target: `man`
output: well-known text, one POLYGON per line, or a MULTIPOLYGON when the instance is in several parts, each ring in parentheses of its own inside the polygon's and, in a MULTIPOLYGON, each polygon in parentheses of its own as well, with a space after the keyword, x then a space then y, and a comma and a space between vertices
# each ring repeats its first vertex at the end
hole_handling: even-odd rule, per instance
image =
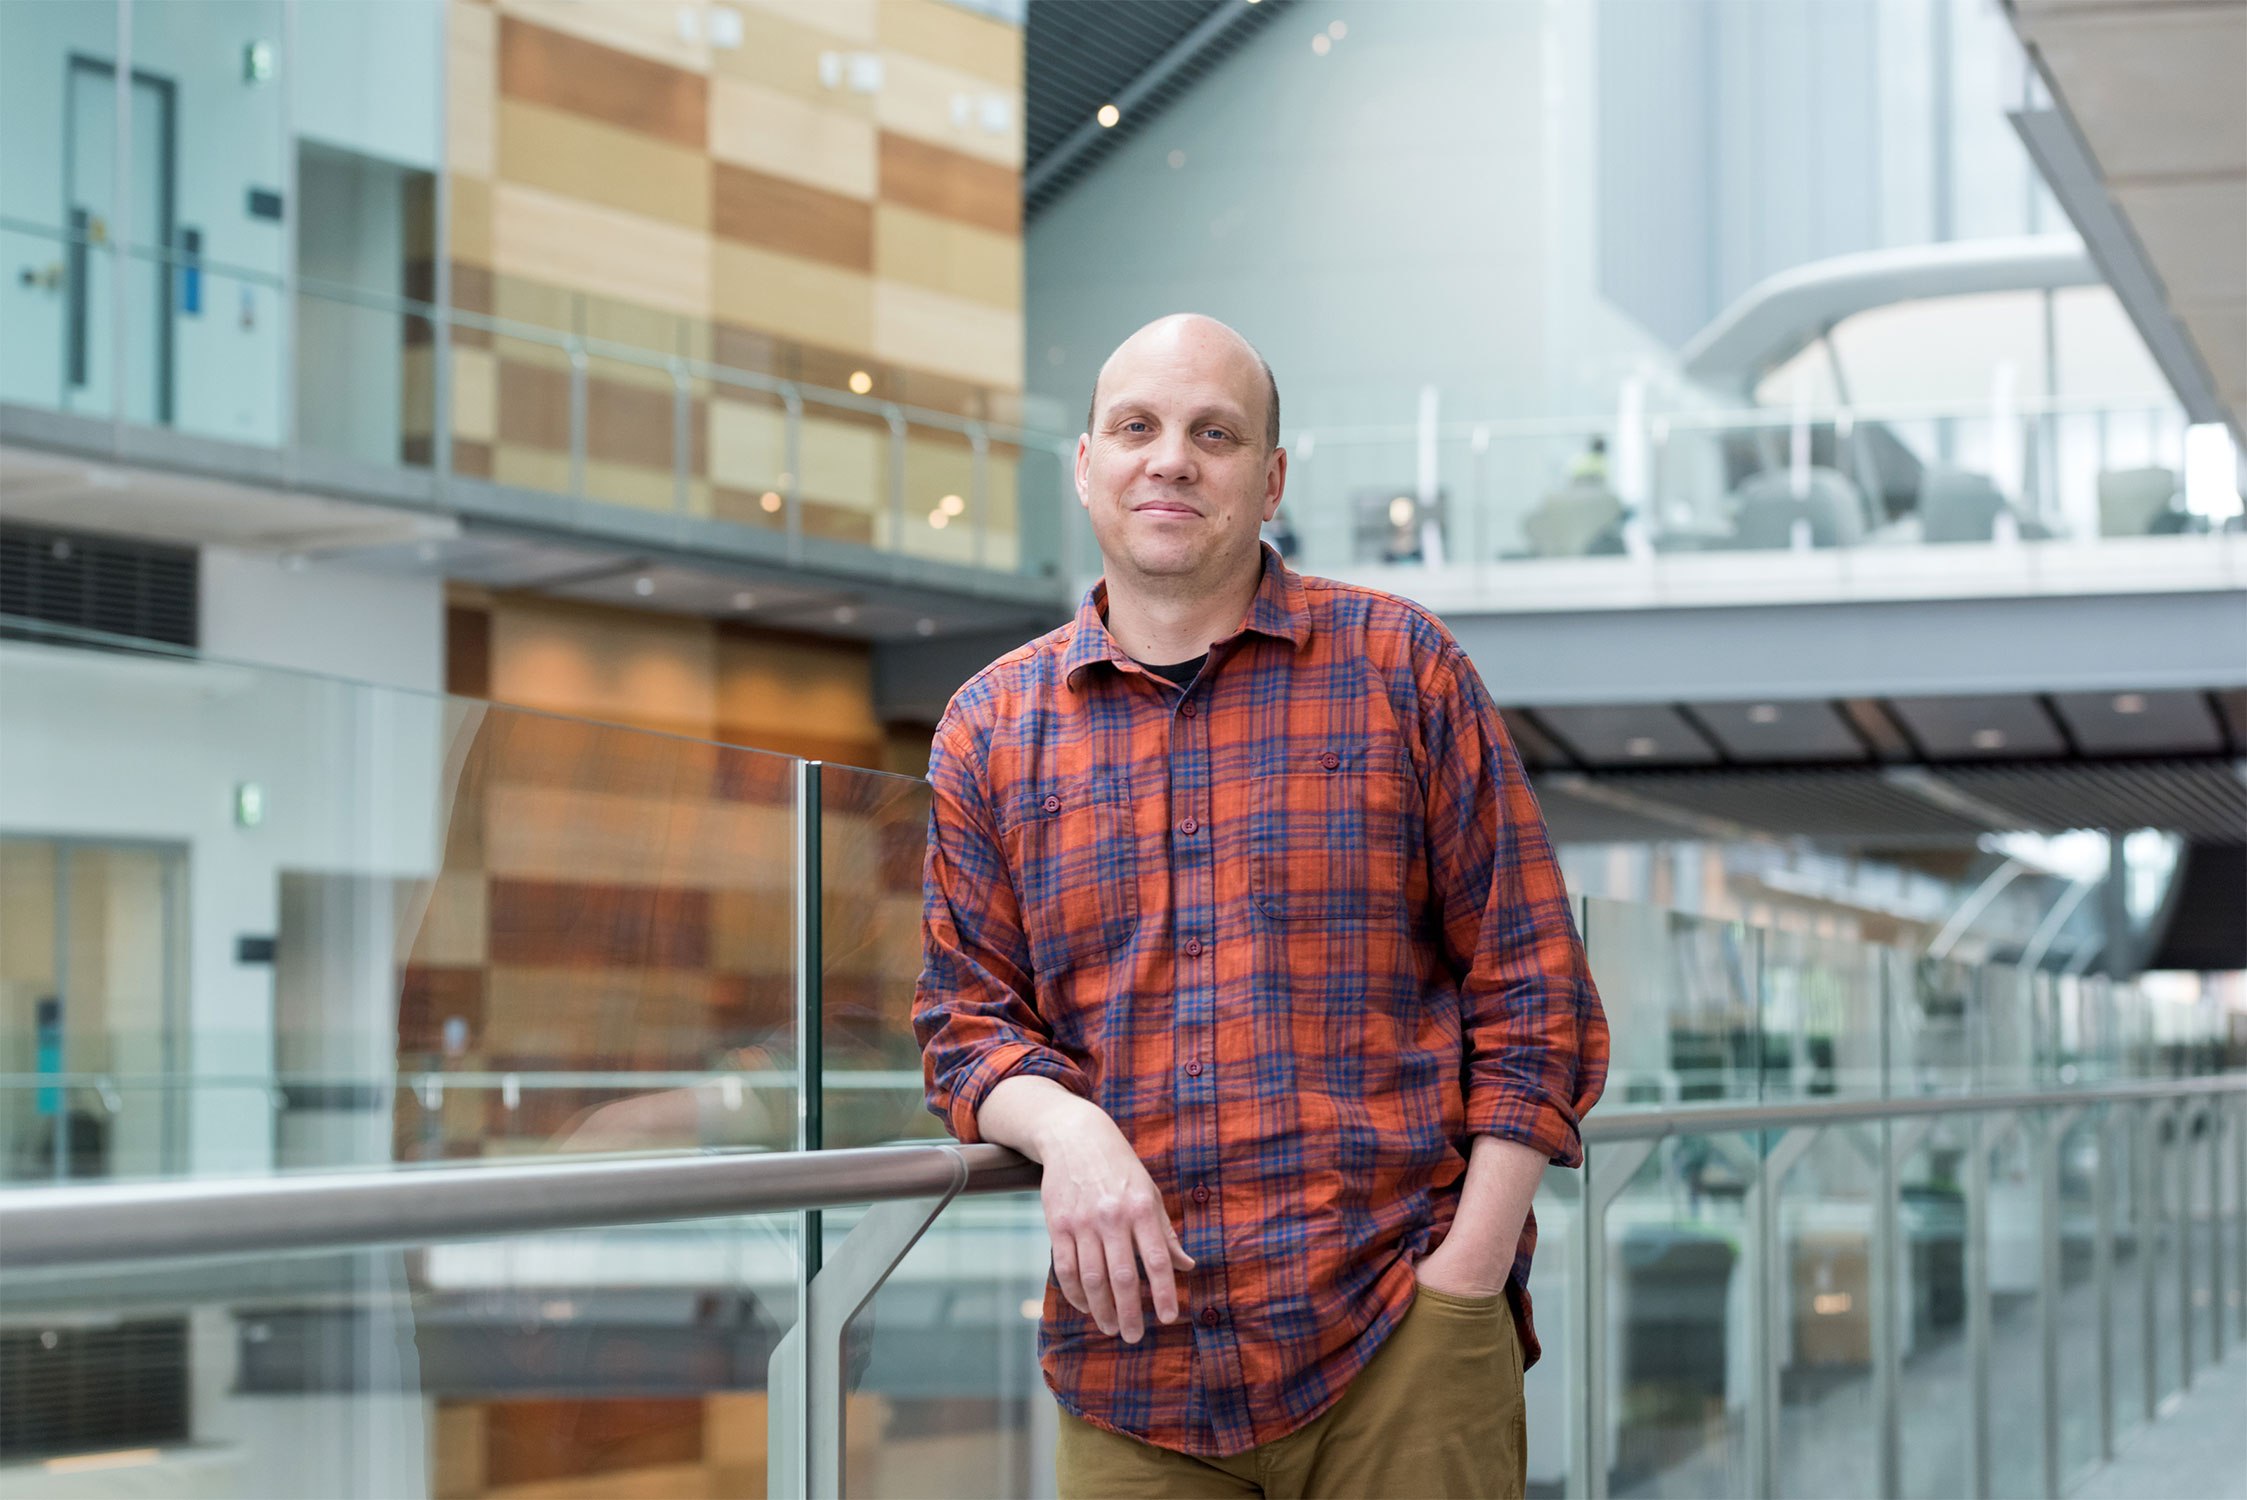
POLYGON ((995 662, 956 695, 933 742, 923 972, 915 1008, 932 1106, 962 1141, 997 1141, 1039 1161, 1054 1263, 1041 1330, 1042 1367, 1062 1407, 1057 1466, 1063 1495, 1520 1495, 1524 1480, 1521 1369, 1536 1353, 1526 1282, 1535 1235, 1528 1204, 1546 1163, 1581 1161, 1577 1124, 1605 1077, 1606 1029, 1538 812, 1499 718, 1472 667, 1437 620, 1390 595, 1296 575, 1257 542, 1285 487, 1276 384, 1256 351, 1222 323, 1184 315, 1149 324, 1116 350, 1099 374, 1074 476, 1107 566, 1074 622, 995 662))

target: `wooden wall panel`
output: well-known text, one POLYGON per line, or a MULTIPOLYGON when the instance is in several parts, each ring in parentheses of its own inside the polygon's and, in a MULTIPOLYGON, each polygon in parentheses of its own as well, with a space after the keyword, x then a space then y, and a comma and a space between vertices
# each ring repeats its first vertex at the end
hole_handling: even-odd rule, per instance
POLYGON ((806 415, 802 423, 800 460, 802 464, 801 487, 805 495, 827 503, 870 513, 878 508, 886 510, 888 436, 886 428, 874 423, 850 420, 840 415, 806 415))
POLYGON ((712 77, 736 79, 794 96, 812 104, 870 121, 874 113, 874 97, 845 88, 828 88, 820 78, 821 54, 839 50, 836 36, 765 9, 744 10, 744 46, 712 53, 712 77))
POLYGON ((456 346, 451 355, 452 381, 452 415, 455 437, 488 442, 497 437, 497 364, 490 351, 456 346))
POLYGON ((862 272, 873 269, 873 207, 864 201, 722 161, 711 166, 714 187, 713 228, 721 237, 862 272))
POLYGON ((1005 234, 1019 235, 1021 199, 1019 172, 908 136, 884 131, 879 140, 881 197, 884 201, 959 220, 1005 234))
POLYGON ((465 261, 481 267, 490 265, 492 253, 492 190, 489 180, 464 174, 451 176, 452 210, 450 228, 452 257, 456 263, 454 294, 456 306, 465 306, 456 265, 465 261))
POLYGON ((500 89, 503 95, 578 112, 623 128, 643 132, 693 150, 705 150, 707 138, 707 81, 705 76, 502 15, 499 36, 500 89))
POLYGON ((520 966, 703 969, 710 965, 709 894, 700 890, 633 885, 544 882, 494 878, 489 890, 491 960, 494 964, 520 966))
POLYGON ((706 41, 681 36, 674 7, 651 0, 491 0, 499 10, 531 23, 682 70, 707 72, 711 50, 706 41))
POLYGON ((880 358, 1010 389, 1020 389, 1023 379, 1023 319, 1018 311, 974 302, 898 282, 878 279, 874 285, 874 344, 880 358))
POLYGON ((470 5, 449 5, 446 10, 447 40, 446 105, 447 163, 453 172, 489 178, 495 167, 494 109, 497 91, 497 16, 488 8, 470 5))
POLYGON ((555 285, 612 293, 627 287, 641 303, 692 316, 707 316, 710 309, 710 259, 707 235, 655 220, 581 202, 504 181, 495 187, 493 211, 493 263, 498 271, 555 285))
POLYGON ((492 873, 529 880, 565 883, 594 872, 610 883, 684 887, 707 891, 786 889, 791 878, 792 814, 788 808, 746 803, 716 803, 688 797, 663 798, 509 785, 491 791, 485 855, 492 873))
POLYGON ((709 473, 713 482, 753 493, 776 487, 787 462, 784 412, 779 406, 715 398, 709 406, 709 473))
POLYGON ((979 114, 971 109, 964 121, 954 114, 954 99, 990 92, 992 85, 967 73, 903 53, 886 51, 883 55, 883 86, 877 97, 876 120, 884 131, 906 134, 1017 172, 1024 160, 1021 111, 1013 110, 1009 129, 995 134, 983 127, 979 114))
POLYGON ((876 208, 874 231, 874 270, 878 276, 1010 310, 1019 310, 1024 299, 1021 238, 884 202, 876 208))
POLYGON ((718 318, 827 348, 870 354, 873 342, 872 278, 863 273, 720 239, 712 249, 713 310, 718 318))
POLYGON ((879 11, 879 40, 884 50, 909 54, 972 76, 1005 91, 1018 93, 1023 85, 1023 37, 1020 29, 940 0, 885 0, 879 11))
POLYGON ((878 38, 878 0, 742 0, 747 11, 785 18, 802 26, 821 32, 833 39, 861 45, 872 45, 878 38))
POLYGON ((711 81, 709 148, 712 157, 851 197, 871 199, 876 195, 876 130, 870 120, 823 100, 816 101, 758 83, 721 75, 711 81))
POLYGON ((710 164, 700 148, 688 149, 567 110, 508 98, 499 107, 498 157, 500 175, 514 183, 701 230, 711 225, 710 164))

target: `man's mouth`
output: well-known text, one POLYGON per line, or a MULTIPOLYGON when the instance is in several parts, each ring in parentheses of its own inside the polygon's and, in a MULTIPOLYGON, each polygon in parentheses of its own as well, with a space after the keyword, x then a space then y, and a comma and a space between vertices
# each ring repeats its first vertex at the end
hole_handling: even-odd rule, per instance
POLYGON ((1164 501, 1153 501, 1134 507, 1135 512, 1199 517, 1200 512, 1191 507, 1180 502, 1164 501))

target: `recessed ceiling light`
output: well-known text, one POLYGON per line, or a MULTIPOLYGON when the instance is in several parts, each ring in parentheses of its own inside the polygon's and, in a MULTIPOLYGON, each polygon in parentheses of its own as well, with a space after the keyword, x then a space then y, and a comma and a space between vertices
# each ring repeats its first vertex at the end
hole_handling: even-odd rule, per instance
POLYGON ((873 384, 871 375, 863 370, 856 370, 848 378, 848 387, 854 394, 865 395, 869 393, 873 384))
POLYGON ((2116 696, 2112 702, 2113 711, 2118 714, 2127 715, 2135 715, 2145 713, 2148 702, 2142 693, 2124 693, 2116 696))
POLYGON ((1994 728, 1985 728, 1974 731, 1971 737, 1971 744, 1977 750, 1996 750, 2004 747, 2007 742, 2007 736, 2003 730, 1994 728))
POLYGON ((1645 736, 1636 736, 1628 739, 1625 744, 1626 754, 1634 758, 1644 758, 1653 756, 1658 750, 1658 743, 1654 738, 1645 736))
POLYGON ((936 631, 936 622, 930 618, 923 617, 916 622, 915 630, 917 634, 924 637, 933 636, 936 631))
POLYGON ((1174 169, 1182 169, 1186 161, 1186 153, 1181 149, 1174 149, 1169 152, 1167 160, 1170 167, 1174 169))
POLYGON ((1317 55, 1324 56, 1331 50, 1332 42, 1327 33, 1321 32, 1311 38, 1311 50, 1317 55))
POLYGON ((1414 511, 1414 502, 1408 497, 1400 495, 1392 498, 1388 506, 1388 517, 1392 526, 1403 527, 1411 522, 1414 511))
POLYGON ((734 593, 731 600, 732 607, 737 610, 745 611, 753 609, 756 604, 756 596, 752 591, 743 590, 734 593))
POLYGON ((851 624, 858 618, 858 612, 855 607, 847 605, 835 607, 832 614, 833 619, 839 624, 851 624))
POLYGON ((644 598, 651 595, 655 592, 656 585, 652 577, 643 575, 635 579, 633 586, 634 593, 644 598))
POLYGON ((1348 28, 1344 21, 1337 19, 1331 23, 1327 29, 1327 33, 1333 40, 1338 41, 1346 37, 1348 28))
POLYGON ((1767 725, 1777 722, 1781 716, 1781 712, 1776 704, 1756 704, 1749 708, 1747 715, 1749 722, 1760 725, 1767 725))
POLYGON ((949 494, 942 496, 938 506, 947 516, 958 516, 964 513, 965 503, 962 497, 956 494, 949 494))
POLYGON ((1117 124, 1120 119, 1120 110, 1112 103, 1102 105, 1095 115, 1098 122, 1103 128, 1110 128, 1117 124))
POLYGON ((780 512, 783 504, 782 498, 777 492, 767 491, 760 498, 759 504, 761 509, 768 514, 780 512))
POLYGON ((932 529, 942 530, 949 524, 950 518, 949 514, 940 508, 929 513, 928 522, 932 529))

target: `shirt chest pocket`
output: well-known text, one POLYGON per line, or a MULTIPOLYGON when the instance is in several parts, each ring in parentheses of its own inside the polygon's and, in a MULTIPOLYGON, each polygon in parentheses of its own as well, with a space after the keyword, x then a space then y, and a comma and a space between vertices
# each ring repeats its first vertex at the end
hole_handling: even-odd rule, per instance
POLYGON ((1286 761, 1258 776, 1252 789, 1251 892, 1258 914, 1270 921, 1319 923, 1339 927, 1392 922, 1405 899, 1407 844, 1415 824, 1408 814, 1408 775, 1403 754, 1394 747, 1338 744, 1292 751, 1286 761))
POLYGON ((1112 952, 1130 939, 1138 920, 1137 856, 1129 791, 1121 778, 1083 778, 1033 787, 1012 803, 1003 837, 1020 898, 1034 973, 1043 980, 1112 952))

